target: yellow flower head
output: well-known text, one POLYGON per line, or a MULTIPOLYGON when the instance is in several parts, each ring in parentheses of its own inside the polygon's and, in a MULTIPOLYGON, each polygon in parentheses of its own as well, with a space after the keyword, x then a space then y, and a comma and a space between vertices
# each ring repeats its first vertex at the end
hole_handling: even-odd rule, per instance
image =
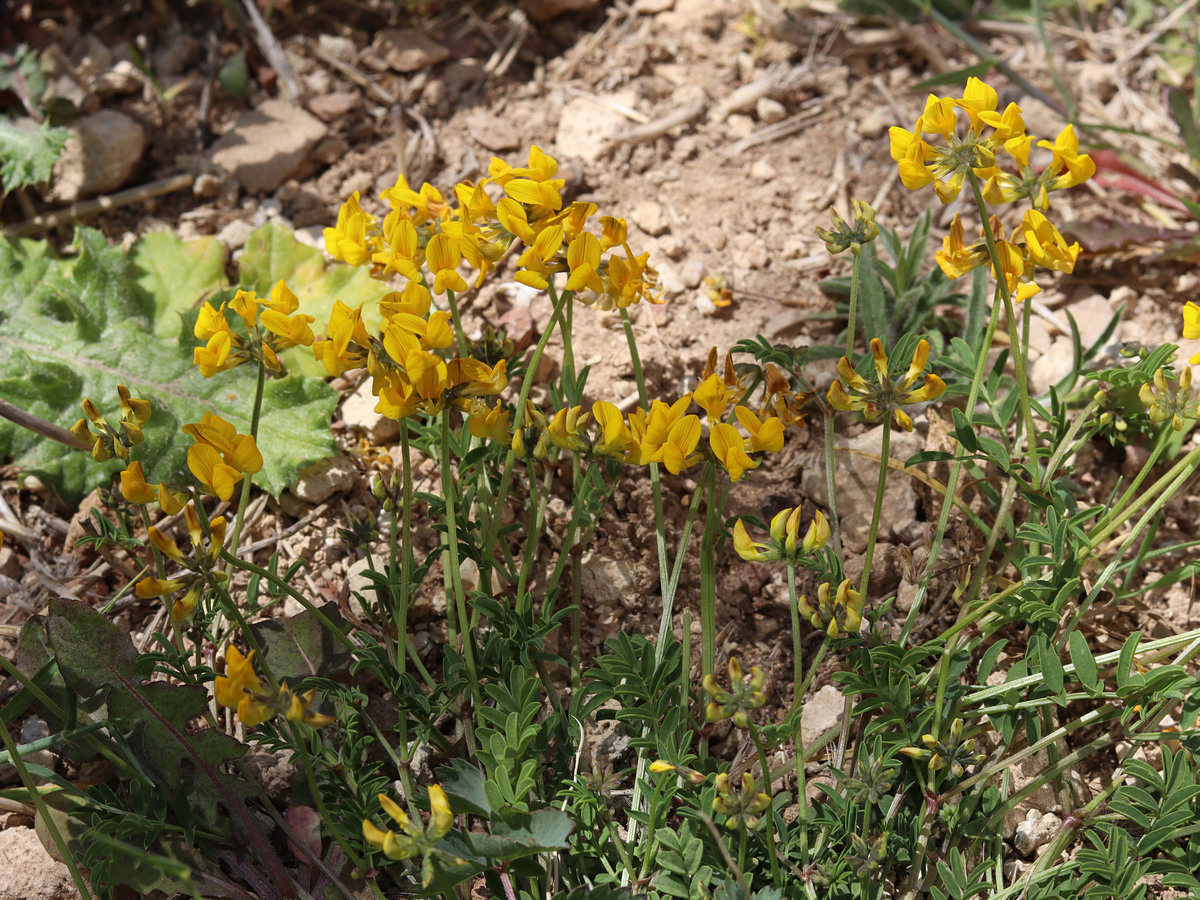
POLYGON ((742 729, 748 727, 750 712, 763 706, 766 699, 762 689, 765 685, 765 675, 759 667, 752 667, 749 676, 745 676, 739 661, 731 656, 728 663, 729 690, 722 688, 711 674, 706 674, 702 682, 703 689, 712 698, 706 709, 706 720, 717 721, 731 717, 735 724, 742 729))
POLYGON ((794 565, 801 558, 813 555, 816 551, 825 546, 832 533, 827 519, 820 510, 816 510, 802 540, 800 536, 801 506, 783 509, 773 517, 770 526, 770 543, 760 543, 752 541, 740 518, 735 522, 733 539, 735 551, 746 561, 770 561, 782 559, 794 565))
POLYGON ((1170 421, 1175 431, 1182 431, 1186 421, 1193 421, 1200 418, 1200 398, 1194 396, 1191 389, 1192 373, 1190 365, 1183 368, 1176 382, 1168 381, 1165 370, 1161 368, 1155 372, 1152 382, 1143 384, 1139 392, 1139 398, 1146 407, 1151 420, 1157 422, 1170 421))
POLYGON ((453 815, 444 791, 436 784, 429 787, 430 817, 426 825, 413 821, 399 805, 382 793, 377 796, 383 811, 400 827, 400 834, 389 828, 386 832, 367 819, 362 824, 364 839, 391 860, 400 860, 422 856, 422 886, 427 888, 433 879, 433 859, 435 855, 450 865, 463 865, 464 861, 436 847, 437 842, 451 831, 453 824, 453 815))
POLYGON ((185 425, 181 428, 197 442, 187 451, 189 468, 205 490, 223 500, 231 499, 234 487, 244 475, 257 473, 264 463, 253 436, 236 433, 235 426, 208 411, 199 423, 185 425))
POLYGON ((374 223, 374 219, 362 210, 359 201, 359 194, 356 190, 339 210, 336 227, 323 229, 326 251, 334 258, 353 266, 361 266, 371 261, 373 242, 368 239, 368 230, 374 223))
POLYGON ((150 418, 151 406, 145 399, 133 398, 125 385, 118 385, 117 389, 120 409, 120 418, 116 427, 111 425, 91 400, 86 398, 80 403, 87 419, 79 419, 70 429, 73 436, 82 443, 92 443, 92 456, 98 462, 104 462, 114 457, 128 461, 130 449, 143 441, 142 427, 150 418), (98 430, 93 434, 89 426, 88 421, 98 430))
POLYGON ((727 773, 721 773, 715 776, 714 783, 716 794, 712 802, 712 810, 728 817, 725 824, 730 830, 755 828, 759 823, 761 814, 769 809, 771 804, 771 796, 756 790, 755 778, 748 772, 743 772, 738 791, 733 788, 727 773))
POLYGON ((184 572, 171 579, 145 578, 136 584, 136 593, 143 599, 174 595, 182 591, 182 595, 175 599, 171 611, 172 621, 182 622, 189 617, 208 587, 223 584, 229 576, 218 568, 225 540, 226 522, 225 517, 216 517, 209 524, 210 534, 206 536, 194 505, 188 504, 184 510, 191 545, 190 552, 184 552, 175 541, 154 526, 148 527, 148 537, 152 545, 168 560, 184 568, 184 572))
POLYGON ((895 423, 905 431, 912 431, 913 422, 902 406, 934 400, 943 393, 946 386, 938 376, 929 373, 920 388, 913 387, 928 363, 929 347, 925 339, 919 342, 906 372, 898 382, 894 383, 888 367, 889 361, 881 341, 877 338, 870 341, 877 382, 872 384, 856 373, 848 358, 842 356, 837 365, 839 378, 829 389, 827 399, 833 408, 845 411, 854 410, 861 411, 867 420, 874 420, 890 412, 895 423))
POLYGON ((845 579, 838 587, 834 598, 830 597, 831 586, 827 581, 818 586, 818 604, 814 607, 805 596, 799 598, 798 605, 800 614, 812 623, 814 627, 826 633, 831 637, 857 633, 860 629, 864 598, 863 594, 853 588, 849 579, 845 579))

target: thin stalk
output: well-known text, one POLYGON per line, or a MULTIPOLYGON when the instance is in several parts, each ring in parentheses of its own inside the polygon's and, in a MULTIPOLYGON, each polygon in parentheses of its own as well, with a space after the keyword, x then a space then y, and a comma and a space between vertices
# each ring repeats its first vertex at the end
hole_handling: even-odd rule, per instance
POLYGON ((796 751, 797 804, 796 824, 799 830, 800 868, 807 871, 809 863, 809 851, 807 829, 808 807, 803 737, 803 695, 801 691, 804 684, 803 670, 801 622, 799 614, 795 564, 790 561, 787 566, 788 598, 792 630, 794 660, 793 669, 793 695, 791 711, 796 717, 793 739, 796 751))
POLYGON ((1041 483, 1040 465, 1037 456, 1037 433, 1033 422, 1027 374, 1026 347, 1022 346, 1017 330, 1017 321, 1011 295, 999 255, 986 206, 978 180, 973 171, 968 171, 968 179, 971 185, 977 208, 981 217, 982 229, 997 283, 998 291, 1004 305, 1007 325, 1012 351, 1013 366, 1018 388, 1019 408, 1025 425, 1032 490, 1039 491, 1041 483))
MULTIPOLYGON (((450 429, 449 420, 450 412, 448 408, 442 411, 441 456, 441 469, 442 491, 446 509, 445 518, 448 547, 448 560, 444 570, 448 575, 452 596, 447 598, 448 624, 451 620, 449 613, 452 600, 457 612, 457 618, 462 630, 457 635, 456 649, 461 653, 466 666, 474 708, 478 710, 482 708, 482 700, 474 656, 474 636, 470 634, 469 621, 465 595, 462 583, 458 547, 456 502, 457 492, 450 463, 449 441, 450 429)), ((452 634, 447 636, 450 643, 455 644, 455 638, 452 634)))
POLYGON ((859 289, 861 278, 861 254, 856 252, 853 257, 846 338, 845 356, 852 359, 853 355, 859 289))
POLYGON ((454 291, 447 290, 446 295, 451 316, 456 339, 458 353, 460 358, 467 358, 469 354, 466 338, 463 330, 458 306, 454 291))
MULTIPOLYGON (((299 751, 302 768, 305 774, 306 782, 322 822, 330 823, 334 821, 329 812, 317 783, 311 756, 304 736, 301 732, 298 723, 287 721, 292 740, 291 745, 299 751)), ((364 862, 352 845, 347 842, 337 827, 330 830, 335 841, 358 871, 363 872, 368 871, 364 862)))
MULTIPOLYGON (((962 469, 965 465, 966 448, 960 444, 956 449, 946 487, 946 492, 929 550, 926 566, 926 573, 921 581, 899 638, 900 645, 905 645, 915 625, 924 600, 927 595, 930 580, 934 571, 944 537, 962 469)), ((969 389, 966 404, 967 411, 974 410, 985 375, 989 349, 993 340, 998 321, 999 306, 994 300, 987 328, 977 351, 976 366, 969 389)))
MULTIPOLYGON (((240 539, 251 489, 252 477, 251 473, 244 473, 237 513, 229 544, 233 549, 235 555, 240 545, 240 539)), ((258 370, 250 431, 251 436, 257 441, 258 432, 265 382, 265 364, 260 360, 258 370)), ((232 567, 227 565, 226 573, 231 575, 232 567)))
MULTIPOLYGON (((701 661, 702 674, 712 673, 715 665, 716 640, 716 627, 715 596, 716 592, 715 553, 715 544, 719 528, 720 500, 714 503, 716 491, 716 466, 709 466, 707 470, 707 497, 705 520, 700 549, 701 559, 700 573, 701 661)), ((681 550, 677 561, 683 556, 681 550)))
MULTIPOLYGON (((765 787, 765 792, 772 798, 772 802, 766 811, 767 829, 766 841, 772 881, 777 886, 781 886, 780 874, 775 837, 775 819, 773 781, 764 746, 758 731, 753 722, 748 722, 748 730, 757 752, 765 787)), ((781 839, 786 843, 786 835, 781 835, 781 839)))
POLYGON ((889 407, 884 416, 880 455, 880 466, 873 512, 868 534, 859 591, 866 597, 873 562, 887 481, 890 456, 890 441, 893 413, 889 407))
POLYGON ((1160 430, 1153 449, 1134 479, 1118 501, 1109 508, 1101 519, 1093 528, 1093 535, 1107 534, 1109 525, 1121 515, 1126 505, 1136 496, 1141 485, 1148 476, 1165 450, 1173 430, 1164 424, 1160 430))

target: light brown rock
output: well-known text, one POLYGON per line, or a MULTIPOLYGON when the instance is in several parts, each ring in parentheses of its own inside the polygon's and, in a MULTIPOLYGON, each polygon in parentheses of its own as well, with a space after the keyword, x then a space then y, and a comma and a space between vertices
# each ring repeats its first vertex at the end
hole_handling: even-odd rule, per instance
POLYGON ((67 900, 78 897, 66 865, 51 858, 32 828, 19 827, 0 830, 0 900, 67 900))
POLYGON ((401 73, 413 72, 438 63, 448 58, 449 50, 422 31, 415 29, 393 29, 384 29, 377 33, 371 49, 392 69, 401 73))
POLYGON ((54 165, 48 199, 62 203, 73 203, 84 198, 114 191, 125 185, 136 171, 145 147, 145 131, 141 124, 129 116, 113 110, 103 110, 78 120, 69 127, 70 134, 62 154, 54 165))
POLYGON ((228 172, 247 191, 253 193, 271 193, 302 167, 314 147, 326 134, 326 126, 314 116, 281 100, 270 100, 240 116, 231 130, 215 142, 210 152, 211 161, 228 172))

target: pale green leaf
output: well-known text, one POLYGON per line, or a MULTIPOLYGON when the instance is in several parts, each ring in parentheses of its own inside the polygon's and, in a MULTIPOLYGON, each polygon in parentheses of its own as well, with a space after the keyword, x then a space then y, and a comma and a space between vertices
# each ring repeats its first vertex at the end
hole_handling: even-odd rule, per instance
POLYGON ((24 128, 5 118, 0 117, 0 183, 5 194, 21 186, 49 181, 54 163, 60 155, 68 136, 67 130, 62 128, 50 128, 46 123, 37 128, 24 128))
POLYGON ((132 289, 154 310, 154 333, 159 338, 174 339, 181 335, 181 316, 222 287, 224 283, 224 249, 215 237, 206 237, 185 243, 172 232, 162 231, 144 235, 138 241, 131 254, 132 289))
MULTIPOLYGON (((89 397, 105 414, 117 417, 117 384, 152 402, 153 414, 144 430, 145 443, 135 450, 149 480, 190 483, 185 454, 191 440, 179 430, 183 424, 198 421, 209 409, 232 423, 241 433, 249 433, 255 385, 255 372, 246 365, 205 380, 191 362, 194 341, 163 340, 155 336, 157 308, 151 297, 132 288, 129 260, 119 247, 110 247, 99 232, 81 228, 76 237, 78 256, 65 260, 55 259, 42 241, 0 242, 0 396, 47 421, 69 428, 81 416, 80 401, 89 397)), ((275 495, 294 480, 300 468, 336 452, 328 424, 338 396, 322 379, 293 376, 268 382, 258 437, 265 465, 254 481, 275 495)), ((20 468, 37 474, 71 500, 110 480, 121 464, 115 460, 98 466, 88 454, 42 438, 0 419, 0 457, 11 457, 20 468)))
MULTIPOLYGON (((299 299, 299 312, 314 316, 313 330, 319 335, 323 335, 336 300, 353 308, 363 304, 364 321, 369 331, 374 334, 380 324, 376 303, 384 294, 400 288, 372 278, 366 268, 336 263, 327 266, 321 251, 296 240, 290 231, 277 225, 267 224, 250 235, 239 263, 241 288, 254 290, 260 296, 267 296, 281 278, 299 299)), ((282 356, 290 370, 312 375, 326 374, 308 349, 295 348, 282 356)))

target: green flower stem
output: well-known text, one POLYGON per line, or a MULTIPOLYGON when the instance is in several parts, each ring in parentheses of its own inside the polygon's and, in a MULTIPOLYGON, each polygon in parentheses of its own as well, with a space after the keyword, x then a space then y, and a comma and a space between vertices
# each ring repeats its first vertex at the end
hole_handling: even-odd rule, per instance
POLYGON ((803 689, 807 683, 803 676, 801 620, 799 614, 795 564, 790 561, 787 565, 788 598, 791 621, 794 659, 793 670, 793 698, 789 715, 795 715, 794 741, 796 753, 797 799, 797 815, 795 821, 799 829, 800 869, 807 869, 809 862, 809 852, 807 828, 808 810, 802 724, 803 718, 803 689))
POLYGON ((1099 406, 1099 401, 1093 398, 1069 426, 1068 430, 1053 452, 1047 464, 1046 471, 1047 481, 1052 480, 1058 468, 1066 458, 1076 452, 1082 444, 1087 442, 1091 437, 1090 433, 1080 440, 1078 444, 1074 443, 1076 437, 1085 424, 1089 422, 1092 415, 1099 406))
MULTIPOLYGON (((551 318, 534 349, 524 376, 516 405, 516 428, 520 426, 535 374, 550 338, 556 326, 563 320, 564 310, 572 298, 574 292, 566 291, 557 295, 551 282, 549 291, 554 307, 551 318)), ((516 452, 510 448, 507 454, 500 484, 494 499, 493 512, 484 539, 483 548, 495 547, 498 540, 503 508, 511 485, 516 456, 516 452)), ((490 584, 490 551, 484 560, 489 562, 486 567, 481 566, 481 584, 490 584)))
MULTIPOLYGON (((782 886, 775 836, 775 820, 773 780, 765 749, 757 728, 753 722, 748 722, 748 730, 756 750, 762 772, 762 777, 765 784, 765 791, 773 800, 766 810, 767 834, 766 842, 771 873, 772 882, 777 886, 782 886)), ((781 839, 783 843, 787 844, 786 833, 781 833, 781 839)))
MULTIPOLYGON (((698 481, 698 489, 692 498, 681 534, 674 567, 667 579, 663 597, 663 606, 655 650, 655 666, 661 666, 667 644, 672 638, 672 628, 674 600, 691 534, 704 491, 704 486, 710 482, 710 471, 716 465, 711 461, 706 460, 698 481)), ((642 812, 642 786, 645 780, 647 768, 649 762, 645 750, 639 748, 631 807, 642 812)), ((684 674, 681 679, 686 697, 690 654, 683 658, 684 674)), ((631 820, 629 826, 631 847, 636 843, 637 823, 631 820)), ((685 623, 685 641, 689 640, 689 623, 685 623)), ((643 726, 642 737, 649 733, 649 726, 643 726)))
POLYGON ((1040 467, 1037 454, 1037 433, 1033 422, 1027 374, 1027 362, 1025 348, 1018 337, 1015 310, 1001 264, 987 209, 977 177, 973 171, 969 170, 967 174, 981 219, 982 229, 996 279, 998 291, 1004 305, 1007 326, 1010 339, 1012 360, 1018 388, 1019 406, 1026 431, 1031 485, 1035 492, 1040 489, 1041 481, 1040 467))
POLYGON ((864 596, 868 596, 868 586, 878 534, 887 482, 890 456, 890 439, 893 416, 892 411, 889 407, 883 418, 883 430, 880 453, 880 465, 874 507, 868 535, 859 590, 864 596))
POLYGON ((825 474, 829 513, 828 520, 831 526, 831 540, 835 554, 841 559, 843 552, 840 527, 840 518, 837 511, 836 462, 834 439, 834 412, 822 399, 819 403, 822 412, 824 433, 825 474))
POLYGON ((402 491, 399 526, 405 537, 402 551, 399 545, 399 535, 397 527, 397 512, 394 507, 391 512, 391 531, 389 535, 389 584, 396 571, 397 558, 399 554, 400 577, 398 603, 393 613, 393 622, 401 648, 397 661, 397 667, 400 674, 404 674, 406 668, 405 651, 410 645, 407 629, 407 622, 411 599, 411 578, 413 559, 411 542, 412 532, 413 487, 409 431, 406 423, 401 421, 402 479, 402 491))
POLYGON ((442 411, 442 418, 440 463, 443 499, 446 507, 445 519, 448 560, 443 568, 444 580, 448 580, 451 596, 447 596, 448 641, 463 657, 467 670, 475 710, 482 709, 482 700, 474 656, 474 637, 470 632, 466 600, 461 578, 456 510, 457 494, 450 459, 450 408, 442 411), (455 617, 462 630, 456 634, 454 629, 455 617), (452 602, 456 610, 456 616, 451 614, 452 602))
POLYGON ((354 653, 360 649, 351 638, 341 630, 317 607, 307 598, 294 589, 288 582, 266 569, 236 557, 228 548, 222 548, 221 557, 233 567, 258 575, 261 579, 265 579, 285 592, 299 603, 318 620, 334 639, 354 653))
POLYGON ((855 252, 853 256, 846 337, 845 356, 853 360, 857 308, 861 277, 861 253, 855 252))
POLYGON ((650 800, 650 808, 649 823, 646 843, 642 855, 642 863, 638 876, 638 882, 644 881, 648 875, 657 853, 659 842, 657 838, 657 831, 658 805, 665 779, 658 779, 655 783, 654 791, 650 800))
POLYGON ((329 830, 334 840, 342 850, 348 860, 360 871, 367 872, 367 867, 361 857, 342 835, 340 829, 331 824, 336 820, 330 814, 316 780, 312 759, 308 749, 306 737, 301 731, 299 724, 285 719, 291 738, 291 744, 299 753, 308 788, 322 822, 330 824, 329 830))
MULTIPOLYGON (((543 499, 539 496, 537 476, 533 464, 528 462, 527 466, 529 494, 528 503, 528 531, 516 588, 516 596, 519 607, 524 611, 532 601, 525 599, 525 591, 535 560, 540 540, 540 532, 539 523, 542 510, 541 503, 543 499)), ((546 490, 547 498, 550 492, 546 490)))
MULTIPOLYGON (((718 497, 716 487, 716 466, 709 466, 707 472, 708 479, 706 489, 708 499, 700 549, 700 592, 701 642, 701 672, 705 674, 713 673, 715 665, 716 641, 716 618, 715 605, 716 583, 716 545, 719 534, 721 509, 724 504, 724 493, 718 497)), ((681 550, 677 561, 683 556, 681 550)))
POLYGON ((91 895, 87 883, 77 865, 64 837, 51 814, 40 791, 29 772, 10 734, 7 726, 0 726, 0 738, 21 781, 26 787, 42 823, 46 826, 57 849, 61 860, 66 864, 76 889, 81 897, 91 900, 91 895))
POLYGON ((1136 476, 1119 500, 1108 509, 1103 517, 1093 527, 1093 547, 1097 545, 1094 536, 1099 535, 1105 536, 1112 530, 1108 527, 1121 516, 1127 504, 1138 495, 1138 490, 1166 449, 1173 431, 1171 427, 1164 423, 1160 430, 1153 449, 1136 476))
MULTIPOLYGON (((956 450, 941 509, 929 550, 925 576, 922 578, 899 638, 900 646, 906 645, 928 592, 929 583, 935 568, 947 527, 950 513, 968 451, 960 443, 956 450)), ((976 367, 972 377, 965 405, 966 411, 974 410, 987 370, 988 354, 998 323, 999 305, 993 302, 987 328, 977 350, 976 367)))
MULTIPOLYGON (((251 473, 244 473, 237 512, 231 538, 229 543, 235 555, 240 545, 240 539, 252 484, 252 477, 251 473)), ((257 443, 257 439, 265 382, 265 363, 260 360, 258 369, 250 432, 257 443)), ((232 566, 226 566, 226 573, 231 574, 232 566)))
POLYGON ((454 291, 447 290, 446 295, 449 308, 455 333, 458 353, 460 358, 467 358, 469 355, 469 350, 466 338, 462 326, 459 309, 454 291))
MULTIPOLYGON (((668 574, 670 566, 665 537, 665 519, 659 469, 657 463, 651 463, 649 467, 655 522, 655 538, 660 571, 660 591, 665 600, 667 593, 668 574)), ((648 409, 649 403, 644 371, 641 363, 636 340, 627 309, 621 308, 622 322, 639 395, 639 403, 643 409, 648 409)), ((656 647, 656 665, 661 662, 663 647, 656 647)), ((664 612, 665 617, 669 620, 671 614, 664 612)), ((663 630, 660 622, 660 637, 663 630)))
POLYGON ((1151 487, 1142 492, 1110 521, 1106 521, 1102 527, 1097 527, 1090 536, 1090 541, 1087 550, 1093 552, 1107 540, 1108 536, 1134 515, 1144 505, 1153 499, 1155 509, 1160 508, 1172 495, 1164 493, 1170 484, 1178 480, 1180 473, 1190 474, 1200 462, 1200 447, 1196 447, 1176 462, 1168 472, 1157 480, 1151 487))

